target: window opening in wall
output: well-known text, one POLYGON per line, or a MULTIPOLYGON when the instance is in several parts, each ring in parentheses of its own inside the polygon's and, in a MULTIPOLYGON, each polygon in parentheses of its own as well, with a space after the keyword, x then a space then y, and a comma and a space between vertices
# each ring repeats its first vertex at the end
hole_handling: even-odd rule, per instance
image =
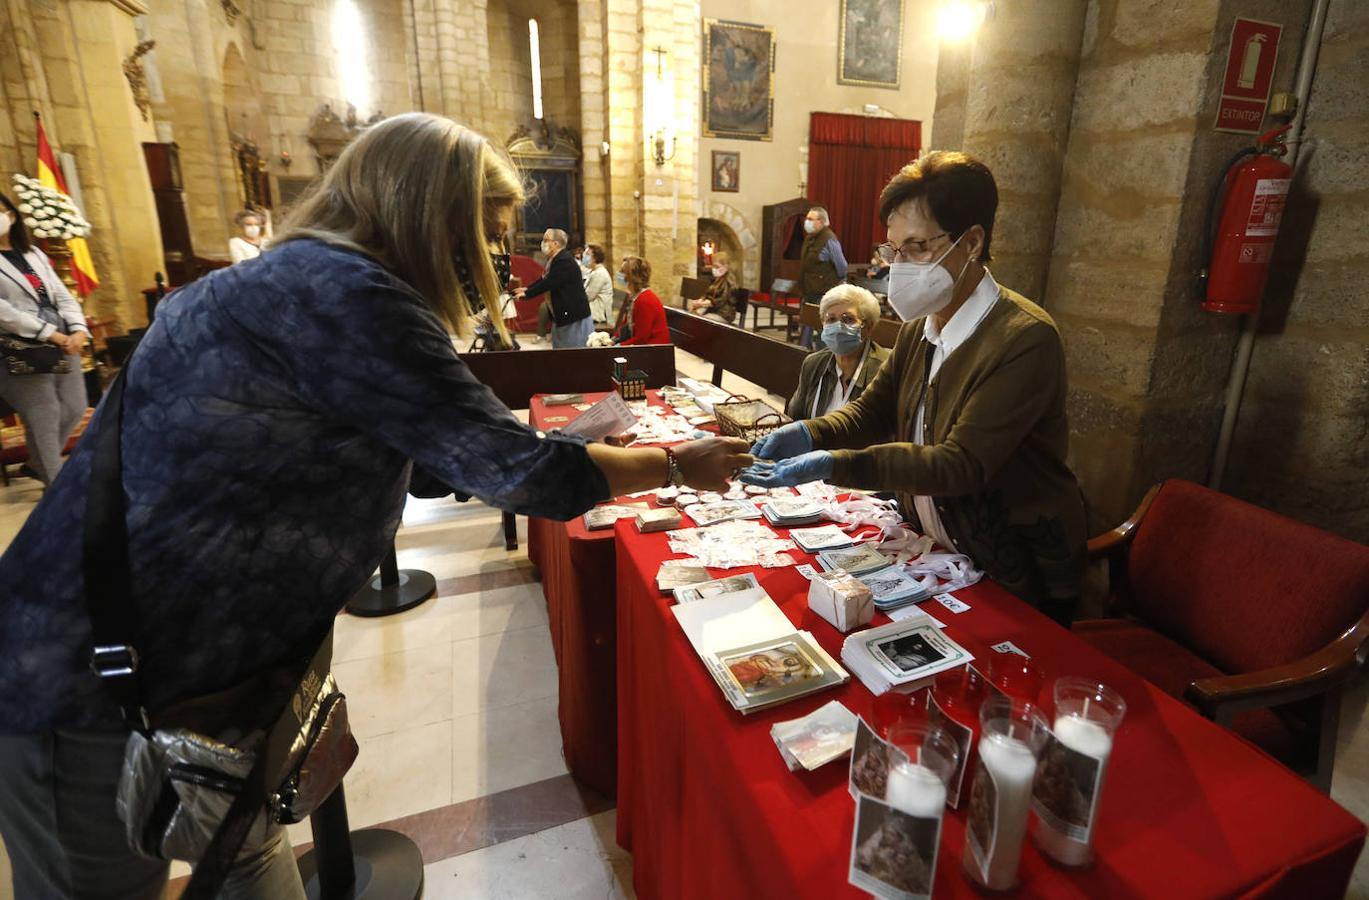
POLYGON ((355 108, 359 118, 364 119, 373 111, 372 78, 366 34, 360 12, 354 0, 336 0, 331 21, 331 32, 335 51, 340 84, 344 100, 355 108))
POLYGON ((542 81, 541 75, 539 26, 536 18, 529 18, 528 23, 533 107, 533 114, 535 119, 539 120, 543 119, 542 81))

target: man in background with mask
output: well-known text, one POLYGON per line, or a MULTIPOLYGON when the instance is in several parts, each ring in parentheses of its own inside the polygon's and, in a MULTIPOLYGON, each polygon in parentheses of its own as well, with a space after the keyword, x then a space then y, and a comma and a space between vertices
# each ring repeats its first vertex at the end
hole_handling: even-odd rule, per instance
POLYGON ((1082 495, 1066 460, 1068 441, 1064 350, 1054 321, 1037 304, 997 284, 987 269, 997 203, 996 183, 986 165, 963 153, 935 152, 903 168, 882 191, 879 210, 889 235, 879 254, 890 263, 889 303, 905 322, 892 356, 859 399, 830 414, 782 427, 757 444, 752 453, 763 460, 744 472, 741 480, 772 487, 823 479, 845 486, 897 492, 902 514, 945 548, 966 554, 995 581, 1064 624, 1072 617, 1084 564, 1086 536, 1082 495))
POLYGON ((558 229, 546 229, 541 246, 542 253, 547 257, 546 274, 532 284, 517 290, 516 297, 534 297, 550 292, 553 349, 585 347, 593 330, 593 321, 584 283, 584 276, 579 264, 566 249, 568 238, 565 231, 558 229))
MULTIPOLYGON (((847 276, 848 266, 840 242, 831 228, 828 212, 823 207, 814 207, 807 212, 804 222, 805 237, 801 253, 799 286, 803 303, 818 304, 826 293, 833 287, 844 282, 847 276)), ((806 347, 812 345, 812 329, 805 326, 801 334, 800 343, 806 347)))

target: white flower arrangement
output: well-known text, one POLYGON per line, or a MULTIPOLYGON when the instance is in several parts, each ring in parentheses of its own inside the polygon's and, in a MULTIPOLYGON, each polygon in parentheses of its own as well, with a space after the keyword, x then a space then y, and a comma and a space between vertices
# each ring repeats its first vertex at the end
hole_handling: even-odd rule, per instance
POLYGON ((83 216, 70 197, 57 190, 42 185, 38 180, 16 173, 13 177, 14 188, 18 201, 17 208, 32 236, 39 238, 68 240, 89 236, 92 226, 83 216))

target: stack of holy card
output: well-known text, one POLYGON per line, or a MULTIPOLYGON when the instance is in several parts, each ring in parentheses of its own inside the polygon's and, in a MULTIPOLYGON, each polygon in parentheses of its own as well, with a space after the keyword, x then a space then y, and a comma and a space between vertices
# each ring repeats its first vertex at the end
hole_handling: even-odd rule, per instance
POLYGON ((809 498, 791 496, 789 497, 773 497, 766 502, 762 510, 767 520, 774 526, 786 528, 813 524, 823 521, 826 517, 825 510, 821 503, 809 498))
POLYGON ((600 530, 613 527, 617 519, 631 517, 650 509, 649 503, 637 502, 636 503, 610 504, 595 507, 586 512, 582 518, 587 530, 600 530))
POLYGON ((930 617, 920 613, 885 625, 851 634, 844 642, 841 654, 842 660, 872 693, 879 696, 892 688, 907 693, 930 684, 936 674, 972 662, 972 654, 943 634, 930 617))
POLYGON ((818 551, 816 555, 820 565, 827 571, 842 569, 853 575, 862 576, 886 568, 892 564, 892 560, 880 552, 871 543, 863 543, 849 548, 818 551))

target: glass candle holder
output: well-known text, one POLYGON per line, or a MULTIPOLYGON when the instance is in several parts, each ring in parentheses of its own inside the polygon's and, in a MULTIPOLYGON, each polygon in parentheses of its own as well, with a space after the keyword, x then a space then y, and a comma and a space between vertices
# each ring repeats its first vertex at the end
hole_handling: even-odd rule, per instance
POLYGON ((991 684, 1007 695, 1035 704, 1040 702, 1040 696, 1045 680, 1045 674, 1031 659, 1012 652, 1002 653, 995 652, 989 660, 987 677, 991 684))
POLYGON ((1039 820, 1033 836, 1042 853, 1064 866, 1079 867, 1092 862, 1092 840, 1103 784, 1114 736, 1125 715, 1126 701, 1112 688, 1089 679, 1065 677, 1056 680, 1053 690, 1054 712, 1051 738, 1041 756, 1033 806, 1039 820))
POLYGON ((1034 703, 1013 697, 996 695, 986 699, 981 706, 978 758, 968 806, 965 848, 961 862, 967 877, 976 884, 993 891, 1009 890, 1017 884, 1022 847, 1025 839, 1038 759, 1050 736, 1047 719, 1034 703))
POLYGON ((958 765, 948 785, 948 803, 953 808, 960 808, 966 773, 973 768, 975 748, 980 726, 980 706, 988 691, 981 674, 968 666, 939 673, 928 693, 928 717, 932 723, 942 726, 956 743, 959 753, 958 765))
POLYGON ((953 775, 959 761, 959 751, 953 739, 944 729, 931 723, 904 720, 892 725, 888 741, 908 756, 907 761, 896 762, 890 767, 885 800, 890 805, 911 815, 927 818, 940 818, 945 808, 947 783, 953 775))

